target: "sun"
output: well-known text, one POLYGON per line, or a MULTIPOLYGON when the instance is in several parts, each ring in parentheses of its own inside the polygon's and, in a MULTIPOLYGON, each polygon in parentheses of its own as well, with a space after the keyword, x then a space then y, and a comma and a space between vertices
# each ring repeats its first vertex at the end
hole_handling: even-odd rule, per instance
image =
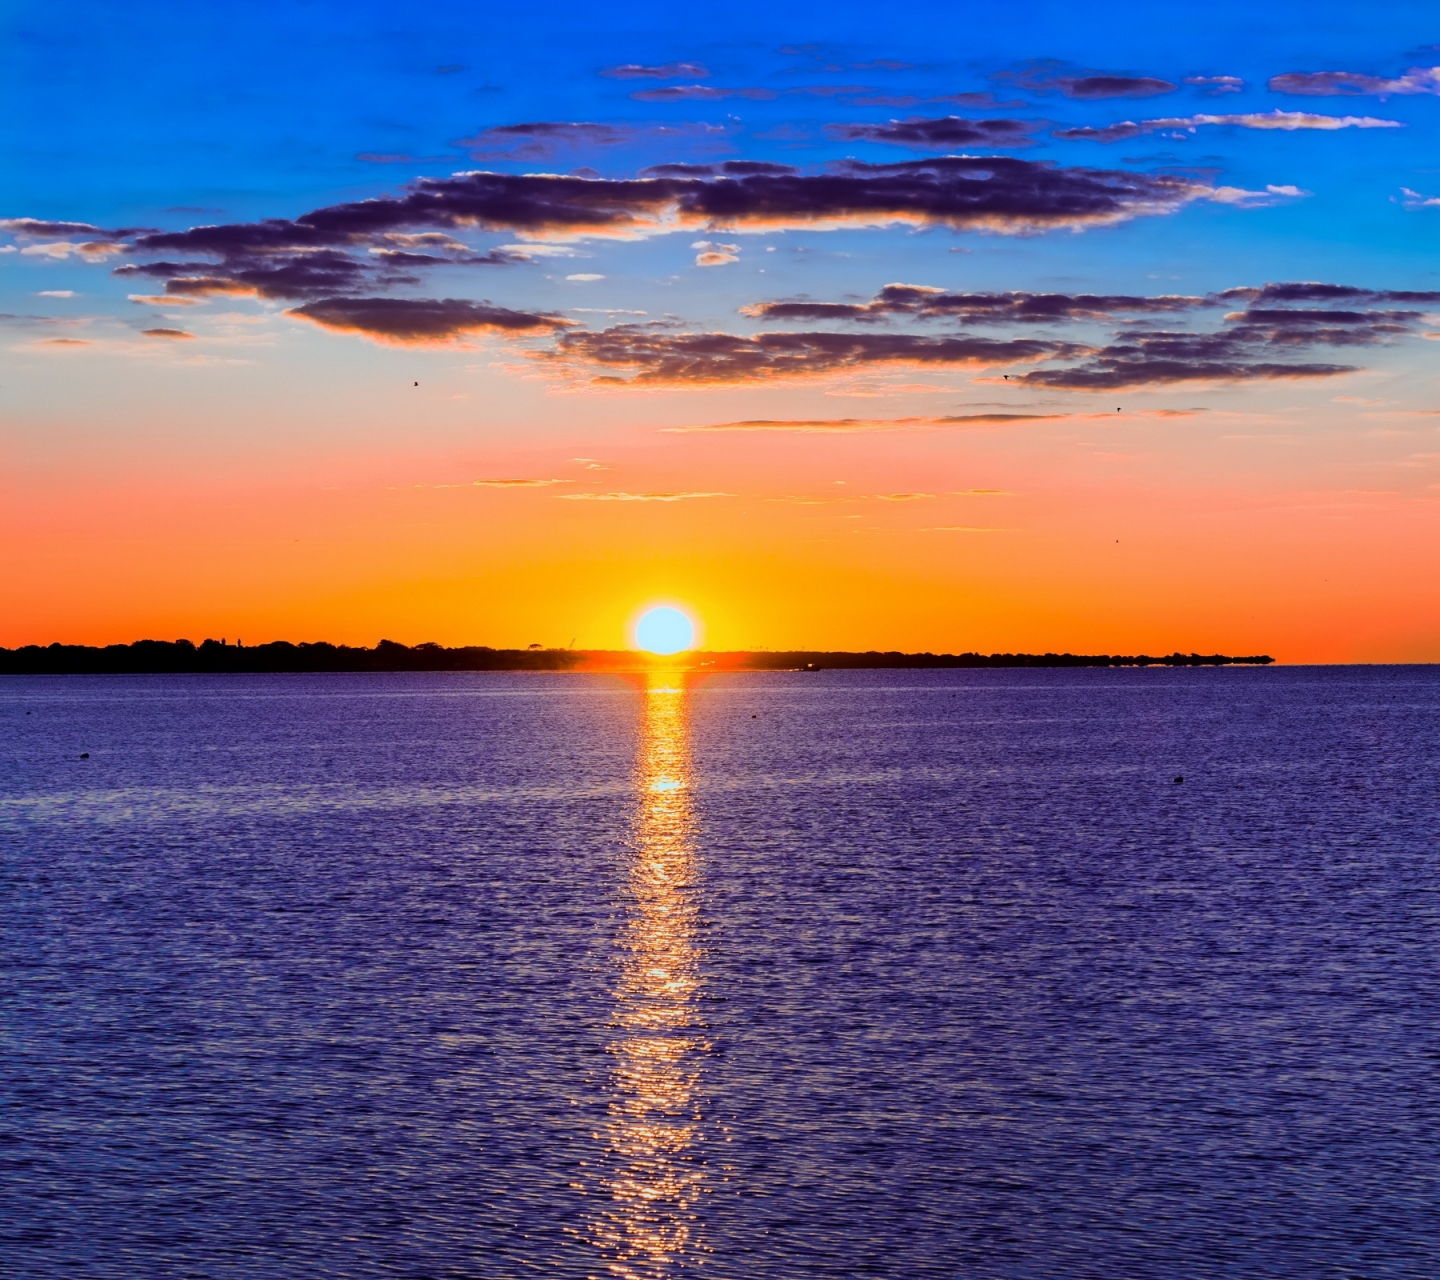
POLYGON ((659 655, 670 655, 694 648, 696 638, 696 624, 682 609, 671 606, 655 606, 643 612, 636 621, 633 630, 635 644, 640 649, 659 655))

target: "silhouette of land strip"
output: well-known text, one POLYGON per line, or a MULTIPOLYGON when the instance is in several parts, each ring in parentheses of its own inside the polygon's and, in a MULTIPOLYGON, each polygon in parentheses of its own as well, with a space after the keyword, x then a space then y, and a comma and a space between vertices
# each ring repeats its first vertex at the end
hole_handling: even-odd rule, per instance
POLYGON ((647 668, 661 662, 703 671, 915 668, 1103 667, 1269 665, 1275 660, 1268 655, 1232 656, 1217 654, 1122 655, 931 653, 798 651, 698 652, 662 659, 631 651, 551 649, 499 649, 482 646, 445 647, 432 643, 409 646, 382 639, 374 648, 278 641, 249 647, 208 639, 203 642, 146 640, 100 647, 57 644, 0 650, 0 674, 222 673, 404 671, 462 671, 613 672, 647 668))

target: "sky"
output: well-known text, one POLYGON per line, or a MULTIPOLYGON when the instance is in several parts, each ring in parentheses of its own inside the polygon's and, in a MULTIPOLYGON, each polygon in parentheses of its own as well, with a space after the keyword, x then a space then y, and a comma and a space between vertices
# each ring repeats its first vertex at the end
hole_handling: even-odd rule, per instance
POLYGON ((665 6, 378 4, 374 0, 107 4, 10 2, 0 19, 0 646, 166 638, 622 647, 639 608, 664 602, 692 612, 708 648, 1270 653, 1285 662, 1440 661, 1440 150, 1440 21, 1432 4, 1293 3, 739 3, 706 13, 665 6))

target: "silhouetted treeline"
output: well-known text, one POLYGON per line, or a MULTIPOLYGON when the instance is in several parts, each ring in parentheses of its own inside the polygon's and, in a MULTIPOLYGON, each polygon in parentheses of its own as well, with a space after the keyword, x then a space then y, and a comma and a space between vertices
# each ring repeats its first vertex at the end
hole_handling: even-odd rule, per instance
POLYGON ((1150 666, 1155 665, 1178 666, 1268 665, 1275 661, 1268 655, 1242 656, 1183 654, 1177 652, 1167 656, 1131 655, 1020 654, 1010 653, 984 655, 978 653, 946 654, 886 652, 797 652, 714 654, 717 666, 727 665, 724 658, 743 658, 746 665, 754 669, 789 669, 811 667, 827 669, 902 668, 1106 667, 1150 666))
POLYGON ((411 647, 384 639, 373 648, 336 645, 327 642, 297 643, 278 641, 252 646, 234 645, 209 639, 197 646, 189 640, 166 641, 148 640, 98 647, 68 645, 28 646, 12 650, 0 649, 0 673, 144 673, 189 672, 202 673, 472 670, 568 670, 580 664, 584 655, 576 651, 533 649, 510 650, 476 646, 445 648, 432 642, 411 647))
MULTIPOLYGON (((606 670, 635 664, 639 656, 621 651, 587 651, 533 648, 521 650, 471 646, 448 648, 432 643, 409 646, 382 639, 374 648, 280 641, 247 647, 208 639, 198 646, 188 640, 167 641, 147 640, 101 647, 53 644, 0 650, 0 674, 211 673, 406 671, 568 671, 578 669, 606 670)), ((1267 665, 1274 661, 1268 655, 1236 657, 1216 654, 1122 655, 932 653, 785 651, 693 654, 687 664, 715 670, 922 668, 1085 667, 1267 665)))

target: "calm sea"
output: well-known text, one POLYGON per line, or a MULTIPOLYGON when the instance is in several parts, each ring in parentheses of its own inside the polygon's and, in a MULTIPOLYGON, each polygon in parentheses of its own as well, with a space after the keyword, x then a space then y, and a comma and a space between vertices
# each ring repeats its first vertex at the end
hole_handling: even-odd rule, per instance
POLYGON ((958 1280, 1375 1280, 1440 1273, 1440 667, 767 673, 707 678, 473 674, 7 678, 0 682, 0 1273, 8 1280, 675 1278, 943 1277, 958 1280))

